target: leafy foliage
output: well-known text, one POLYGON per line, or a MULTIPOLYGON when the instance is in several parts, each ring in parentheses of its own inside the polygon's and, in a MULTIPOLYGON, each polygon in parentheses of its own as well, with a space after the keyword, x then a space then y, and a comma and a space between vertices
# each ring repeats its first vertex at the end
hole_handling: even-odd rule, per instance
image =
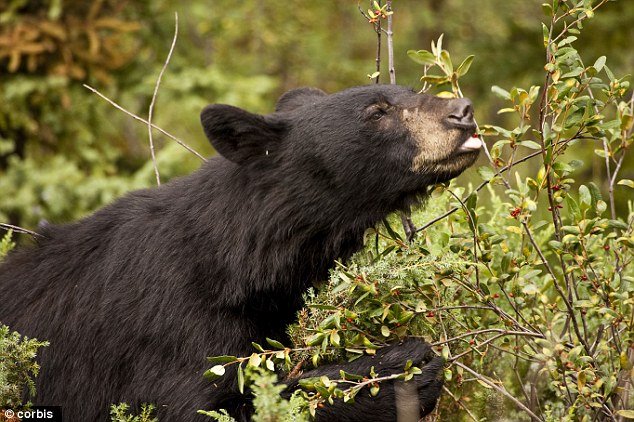
MULTIPOLYGON (((46 347, 49 343, 27 338, 16 332, 11 332, 8 326, 0 324, 0 408, 14 408, 25 404, 23 398, 35 396, 35 386, 34 379, 39 371, 39 366, 35 361, 38 349, 42 347, 46 347)), ((8 231, 0 240, 0 262, 14 246, 12 240, 12 231, 8 231)), ((11 300, 9 297, 2 300, 11 300)))
POLYGON ((129 405, 125 403, 121 403, 117 405, 112 405, 110 410, 111 422, 158 422, 157 418, 153 416, 155 408, 152 404, 142 404, 140 413, 136 415, 129 413, 129 405))
MULTIPOLYGON (((254 397, 253 403, 255 410, 252 420, 256 422, 285 422, 283 421, 306 422, 310 419, 306 410, 307 404, 298 393, 292 394, 288 400, 284 400, 281 395, 285 388, 285 384, 278 384, 276 374, 272 372, 267 368, 262 368, 258 366, 250 366, 246 372, 246 375, 251 385, 251 392, 254 397)), ((228 422, 235 421, 224 410, 220 411, 206 411, 200 410, 198 413, 208 416, 220 422, 228 422)))
MULTIPOLYGON (((492 90, 509 104, 499 112, 515 115, 515 126, 482 125, 481 134, 494 138, 486 152, 490 164, 477 169, 483 183, 468 190, 459 187, 435 186, 428 209, 414 214, 415 223, 422 228, 417 239, 409 244, 398 231, 395 217, 367 234, 366 247, 347 264, 340 263, 320 293, 311 293, 297 325, 291 328, 294 349, 263 350, 260 346, 250 358, 236 358, 222 365, 238 364, 266 368, 270 360, 290 368, 296 362, 315 365, 334 359, 353 359, 410 335, 428 338, 448 363, 444 373, 448 391, 435 416, 441 420, 449 414, 475 419, 513 415, 511 419, 560 420, 607 420, 631 414, 627 406, 632 399, 632 344, 634 340, 634 299, 632 295, 634 248, 634 204, 630 200, 626 214, 618 214, 614 195, 631 187, 628 179, 619 182, 619 172, 634 138, 631 119, 634 100, 624 97, 630 88, 627 78, 616 78, 602 55, 587 67, 573 45, 586 22, 605 1, 548 3, 550 24, 544 25, 544 44, 547 56, 545 85, 506 90, 496 86, 492 90), (585 163, 573 157, 588 147, 603 159, 608 177, 606 197, 595 183, 578 184, 574 177, 583 171, 585 163), (522 163, 539 163, 535 172, 520 173, 522 163), (275 361, 276 353, 283 353, 284 360, 275 361)), ((442 37, 428 50, 409 51, 410 58, 425 66, 424 89, 438 89, 443 96, 462 96, 458 78, 466 74, 473 60, 470 55, 455 69, 448 51, 442 49, 442 37), (427 70, 439 69, 441 74, 429 75, 427 70)), ((342 374, 340 380, 310 380, 302 385, 311 408, 337 397, 351 399, 337 384, 352 379, 371 380, 372 388, 380 388, 380 381, 371 374, 342 374)))
POLYGON ((10 331, 9 327, 0 324, 0 408, 15 408, 25 404, 22 399, 26 396, 31 397, 35 395, 35 384, 33 378, 36 377, 39 371, 39 366, 34 360, 39 348, 47 346, 48 342, 41 342, 35 339, 29 339, 20 335, 19 333, 10 331))
POLYGON ((0 239, 0 261, 7 255, 9 251, 13 249, 15 246, 15 244, 12 240, 13 232, 14 231, 10 230, 0 239))

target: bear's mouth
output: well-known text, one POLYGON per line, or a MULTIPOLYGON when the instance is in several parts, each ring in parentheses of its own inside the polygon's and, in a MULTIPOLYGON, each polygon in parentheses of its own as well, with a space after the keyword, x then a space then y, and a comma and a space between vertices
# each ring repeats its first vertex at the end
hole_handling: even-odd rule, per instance
POLYGON ((479 152, 483 146, 483 142, 476 133, 470 136, 457 148, 456 152, 461 153, 479 152))
POLYGON ((466 136, 447 158, 436 163, 436 168, 440 171, 447 172, 447 180, 455 177, 475 162, 483 146, 483 142, 473 130, 470 134, 466 136))

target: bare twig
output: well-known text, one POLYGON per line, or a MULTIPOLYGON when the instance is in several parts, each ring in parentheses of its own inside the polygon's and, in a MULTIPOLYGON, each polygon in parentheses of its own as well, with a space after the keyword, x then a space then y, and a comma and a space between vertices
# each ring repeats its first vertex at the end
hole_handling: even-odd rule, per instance
POLYGON ((171 58, 178 36, 178 13, 175 12, 175 26, 173 39, 166 59, 157 79, 152 98, 149 108, 147 124, 151 156, 155 174, 157 185, 161 185, 159 172, 156 160, 152 130, 152 123, 153 111, 156 99, 162 78, 171 58))
POLYGON ((528 414, 532 418, 538 421, 543 421, 543 419, 539 417, 528 408, 525 404, 520 401, 507 391, 504 387, 484 376, 467 366, 459 362, 455 361, 452 363, 462 368, 466 371, 470 373, 477 379, 482 382, 486 384, 506 397, 510 400, 519 408, 528 414))
POLYGON ((496 328, 492 328, 488 329, 484 329, 465 333, 446 340, 433 343, 430 345, 435 346, 442 345, 448 343, 467 337, 476 336, 480 334, 491 333, 497 333, 503 335, 513 335, 526 336, 531 337, 544 338, 544 335, 528 331, 517 331, 507 330, 496 328))
POLYGON ((9 224, 4 223, 0 223, 0 228, 8 231, 11 230, 18 233, 28 234, 34 237, 41 237, 43 238, 44 236, 36 232, 17 226, 9 224))
MULTIPOLYGON (((150 124, 148 121, 129 111, 107 97, 96 89, 84 83, 83 86, 111 104, 111 105, 133 118, 145 124, 150 124)), ((204 157, 177 137, 169 133, 163 129, 155 125, 156 124, 151 124, 151 127, 157 130, 176 142, 190 152, 195 155, 203 161, 207 161, 204 157)))
POLYGON ((470 418, 474 421, 478 422, 479 420, 466 406, 459 398, 455 397, 455 395, 445 386, 443 386, 443 388, 444 392, 450 396, 458 405, 464 409, 470 418))
MULTIPOLYGON (((389 14, 387 17, 387 32, 386 30, 387 40, 388 64, 390 79, 390 84, 396 84, 395 74, 394 69, 394 64, 393 41, 393 28, 392 19, 393 15, 389 14)), ((391 5, 392 1, 388 0, 386 6, 386 11, 391 12, 391 5)))
MULTIPOLYGON (((390 80, 390 84, 396 84, 394 60, 393 28, 393 26, 392 0, 387 0, 386 4, 387 18, 387 41, 388 65, 390 80)), ((401 212, 400 217, 407 241, 412 241, 414 238, 418 230, 409 216, 406 212, 401 212)))

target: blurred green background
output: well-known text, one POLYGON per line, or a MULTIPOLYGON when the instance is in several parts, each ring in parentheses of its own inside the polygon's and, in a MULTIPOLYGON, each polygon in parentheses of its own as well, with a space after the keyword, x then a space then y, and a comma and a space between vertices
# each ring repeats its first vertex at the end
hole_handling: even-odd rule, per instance
MULTIPOLYGON (((367 75, 374 72, 376 36, 371 24, 359 13, 356 1, 247 0, 239 2, 223 0, 210 1, 24 0, 0 0, 0 221, 33 229, 43 219, 59 223, 80 217, 129 190, 156 184, 149 156, 147 127, 118 111, 81 85, 90 84, 134 113, 146 118, 154 86, 169 49, 174 30, 174 12, 179 14, 179 34, 175 52, 164 77, 154 112, 153 122, 177 136, 204 155, 214 154, 199 125, 199 112, 207 103, 224 102, 260 112, 272 111, 277 96, 289 89, 310 84, 330 92, 371 82, 367 75)), ((463 92, 475 102, 478 122, 501 125, 508 116, 495 114, 504 104, 489 91, 493 84, 506 88, 542 83, 544 59, 540 21, 545 20, 538 0, 393 0, 397 83, 420 89, 421 67, 407 57, 407 49, 429 49, 430 42, 444 32, 444 45, 458 62, 471 53, 476 56, 469 75, 461 81, 463 92)), ((607 63, 617 76, 630 73, 634 65, 634 0, 623 0, 607 4, 590 22, 575 46, 589 65, 601 55, 608 55, 607 63)), ((169 139, 156 132, 159 165, 162 181, 194 170, 202 161, 169 139)), ((572 150, 586 165, 577 180, 603 183, 603 160, 591 152, 597 145, 572 150)), ((621 177, 634 179, 632 162, 626 164, 621 177)), ((386 49, 383 45, 382 82, 387 82, 386 49)), ((462 184, 475 179, 473 172, 462 175, 462 184)), ((361 7, 367 10, 369 3, 363 0, 361 7)))

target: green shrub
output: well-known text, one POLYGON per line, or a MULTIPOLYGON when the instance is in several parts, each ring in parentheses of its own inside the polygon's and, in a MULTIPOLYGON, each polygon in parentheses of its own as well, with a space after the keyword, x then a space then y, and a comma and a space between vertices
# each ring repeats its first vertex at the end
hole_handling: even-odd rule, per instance
POLYGON ((15 408, 30 403, 22 401, 24 397, 33 397, 35 394, 35 386, 34 379, 37 375, 39 371, 39 366, 35 361, 38 349, 49 344, 46 342, 41 342, 35 339, 29 339, 16 332, 11 332, 7 326, 0 324, 0 408, 15 408))
MULTIPOLYGON (((27 404, 23 401, 24 397, 33 397, 35 393, 35 386, 34 379, 39 371, 39 366, 35 361, 38 349, 47 346, 48 342, 41 342, 35 339, 29 339, 16 332, 11 332, 8 326, 2 325, 0 321, 0 408, 13 408, 27 404)), ((14 246, 12 240, 12 231, 8 231, 0 240, 0 262, 14 246)), ((2 298, 2 300, 10 300, 10 298, 2 298)))
MULTIPOLYGON (((256 366, 250 366, 246 372, 246 376, 251 386, 251 392, 254 398, 253 401, 255 412, 251 419, 255 422, 307 422, 309 418, 307 410, 307 403, 298 392, 293 394, 288 401, 283 399, 280 394, 284 391, 285 385, 277 382, 278 380, 277 375, 267 369, 256 366)), ((231 422, 235 420, 227 414, 225 410, 217 411, 206 411, 200 410, 198 413, 208 416, 220 422, 231 422)))
MULTIPOLYGON (((271 368, 276 365, 288 370, 299 362, 307 366, 335 359, 351 359, 408 336, 425 337, 447 361, 444 373, 446 389, 436 414, 436 420, 504 417, 510 420, 607 420, 632 416, 632 371, 634 331, 634 271, 634 203, 630 200, 627 211, 615 207, 616 195, 630 196, 634 183, 618 174, 634 141, 633 124, 634 97, 624 98, 630 87, 628 80, 614 76, 602 55, 587 66, 574 46, 584 24, 606 1, 555 1, 543 5, 549 21, 543 28, 546 63, 543 85, 506 90, 496 86, 491 90, 507 103, 500 112, 515 116, 513 127, 482 125, 479 133, 490 141, 485 154, 490 164, 476 169, 482 183, 470 187, 434 186, 428 208, 412 215, 420 233, 411 244, 399 230, 397 216, 366 235, 366 247, 349 262, 339 264, 320 293, 310 293, 297 325, 291 328, 292 349, 270 340, 270 351, 259 346, 252 357, 227 358, 209 370, 215 377, 226 366, 271 368), (583 162, 573 158, 588 148, 605 161, 606 183, 577 184, 574 178, 587 167, 583 162)), ((468 70, 472 57, 455 67, 440 38, 429 50, 410 51, 410 57, 425 67, 423 90, 435 89, 440 96, 462 96, 458 81, 468 70)), ((362 386, 380 387, 371 374, 341 374, 341 380, 319 379, 303 385, 312 412, 319 403, 340 398, 350 401, 362 386)), ((401 378, 409 378, 418 368, 405 368, 401 378)))
POLYGON ((110 410, 111 422, 158 422, 158 419, 153 416, 155 409, 154 405, 148 404, 141 404, 141 412, 137 415, 129 414, 129 405, 125 403, 121 403, 117 405, 112 405, 110 410))

